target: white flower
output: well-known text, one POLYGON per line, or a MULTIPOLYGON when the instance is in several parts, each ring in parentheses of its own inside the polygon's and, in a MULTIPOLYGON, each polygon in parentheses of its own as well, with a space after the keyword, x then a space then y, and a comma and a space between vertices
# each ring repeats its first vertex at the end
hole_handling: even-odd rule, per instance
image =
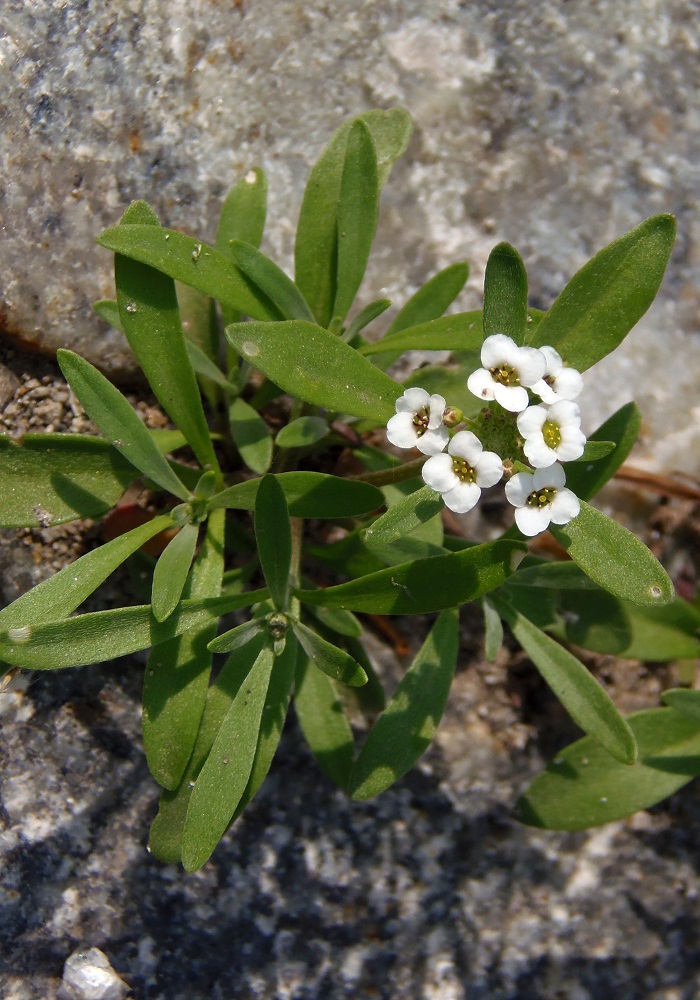
POLYGON ((496 400, 504 409, 514 412, 520 412, 528 406, 529 400, 526 387, 532 387, 543 379, 546 369, 545 355, 539 349, 517 346, 512 339, 503 334, 493 334, 482 343, 481 360, 484 367, 471 374, 466 385, 470 391, 484 400, 496 400))
POLYGON ((538 348, 545 357, 546 363, 546 368, 544 376, 540 381, 535 383, 531 388, 546 404, 553 404, 561 400, 575 400, 581 392, 583 387, 583 378, 577 370, 565 367, 561 357, 552 346, 543 346, 538 348))
POLYGON ((387 438, 394 445, 401 448, 415 448, 427 455, 436 455, 443 451, 449 439, 449 433, 442 421, 446 405, 445 399, 437 394, 430 395, 426 390, 418 387, 411 387, 404 392, 403 396, 396 400, 396 414, 387 422, 387 438))
POLYGON ((428 459, 422 470, 422 478, 428 486, 443 494, 443 499, 447 507, 457 513, 465 513, 473 508, 479 500, 481 489, 492 486, 499 482, 503 474, 502 460, 494 452, 484 451, 482 444, 471 431, 459 431, 451 440, 448 447, 448 454, 439 454, 428 459))
POLYGON ((519 432, 525 439, 523 450, 530 463, 536 468, 545 468, 558 461, 574 461, 582 456, 587 439, 580 429, 580 411, 578 405, 572 401, 562 400, 549 407, 538 405, 530 406, 518 415, 517 424, 519 432))
POLYGON ((516 524, 522 533, 528 536, 534 536, 547 529, 550 522, 560 525, 566 524, 580 513, 580 502, 573 492, 565 488, 565 473, 561 465, 555 464, 547 468, 536 469, 535 474, 519 473, 515 475, 506 483, 505 490, 507 498, 516 508, 515 515, 516 524))

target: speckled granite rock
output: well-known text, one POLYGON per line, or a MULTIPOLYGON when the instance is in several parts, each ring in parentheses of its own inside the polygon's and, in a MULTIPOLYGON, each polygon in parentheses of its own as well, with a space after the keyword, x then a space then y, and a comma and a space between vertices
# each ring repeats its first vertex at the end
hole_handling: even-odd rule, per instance
POLYGON ((3 246, 2 323, 8 331, 49 350, 68 344, 116 372, 129 364, 124 345, 91 314, 90 302, 111 292, 110 256, 94 249, 94 236, 138 196, 150 200, 167 223, 203 235, 213 233, 218 205, 227 187, 255 162, 269 171, 271 191, 270 222, 265 248, 289 267, 294 226, 305 178, 317 152, 342 118, 372 106, 405 105, 416 118, 416 138, 387 191, 376 254, 363 294, 365 301, 381 293, 400 301, 435 268, 464 257, 474 265, 465 307, 477 305, 486 255, 500 238, 518 245, 531 271, 533 304, 545 307, 590 253, 656 211, 676 212, 681 236, 660 300, 616 359, 605 364, 584 401, 593 424, 625 400, 648 392, 642 458, 659 467, 700 473, 700 410, 694 403, 700 348, 696 332, 700 304, 697 276, 700 119, 697 113, 699 35, 695 8, 681 0, 615 0, 586 4, 437 0, 365 0, 350 6, 291 2, 113 0, 98 6, 72 1, 8 6, 0 39, 0 86, 6 101, 0 145, 3 246))

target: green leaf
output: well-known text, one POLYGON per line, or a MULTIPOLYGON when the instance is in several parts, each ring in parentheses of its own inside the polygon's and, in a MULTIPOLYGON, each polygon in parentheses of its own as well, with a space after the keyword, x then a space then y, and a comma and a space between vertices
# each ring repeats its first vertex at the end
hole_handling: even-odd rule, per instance
POLYGON ((419 325, 400 330, 377 341, 364 345, 359 349, 359 353, 366 356, 381 354, 390 350, 396 352, 396 357, 409 350, 433 350, 476 351, 480 350, 483 337, 480 311, 460 313, 433 319, 419 325))
POLYGON ((278 447, 288 449, 309 447, 326 437, 331 432, 327 421, 321 417, 303 416, 292 421, 281 429, 277 435, 275 442, 278 447))
MULTIPOLYGON (((174 281, 151 267, 117 254, 115 258, 115 282, 122 329, 160 404, 182 431, 201 465, 219 469, 209 432, 196 380, 187 353, 174 281)), ((146 203, 136 201, 127 209, 122 218, 122 224, 148 224, 158 233, 160 228, 157 217, 146 203)))
MULTIPOLYGON (((144 745, 149 768, 155 780, 165 788, 174 789, 178 786, 192 753, 206 701, 212 657, 206 646, 216 633, 217 623, 215 619, 156 646, 149 657, 144 679, 142 724, 144 745)), ((222 589, 224 512, 216 512, 208 519, 204 541, 193 567, 185 594, 186 599, 216 598, 222 589)))
POLYGON ((207 624, 234 610, 257 603, 267 596, 267 590, 256 590, 241 595, 183 601, 165 622, 158 623, 152 613, 150 605, 146 605, 88 613, 57 622, 39 625, 24 622, 0 632, 0 659, 15 666, 38 670, 50 670, 103 662, 166 642, 192 628, 207 624))
POLYGON ((377 225, 379 194, 377 160, 370 130, 361 119, 356 119, 351 125, 348 135, 342 173, 338 209, 338 230, 336 292, 332 315, 344 320, 354 300, 365 273, 377 225))
POLYGON ((661 698, 662 702, 683 716, 696 722, 696 724, 700 724, 700 691, 680 688, 668 690, 662 693, 661 698))
POLYGON ((514 553, 522 551, 522 543, 511 540, 499 540, 459 552, 422 559, 385 569, 346 583, 316 591, 303 590, 296 593, 306 604, 341 607, 351 610, 379 614, 416 614, 442 610, 466 603, 501 585, 511 573, 514 553))
POLYGON ((478 352, 459 352, 453 356, 453 361, 459 362, 424 366, 414 371, 402 384, 403 389, 416 385, 424 388, 427 392, 440 394, 452 405, 462 410, 465 417, 476 416, 483 407, 483 401, 468 390, 467 385, 468 376, 481 365, 478 352))
POLYGON ((70 351, 58 350, 57 356, 61 370, 89 416, 115 448, 140 471, 164 489, 184 500, 188 500, 189 492, 177 477, 161 454, 145 426, 124 396, 95 368, 87 361, 70 351))
POLYGON ((552 345, 567 363, 583 372, 614 350, 649 308, 661 283, 675 241, 676 223, 671 215, 655 215, 599 252, 574 275, 527 341, 532 346, 552 345))
POLYGON ((260 298, 267 297, 283 318, 290 320, 296 319, 314 322, 314 317, 297 286, 276 264, 253 246, 240 240, 233 240, 230 245, 230 256, 238 268, 250 280, 260 298))
POLYGON ((182 854, 182 837, 188 807, 195 781, 210 752, 215 739, 238 692, 249 673, 262 648, 263 640, 262 634, 257 641, 251 643, 228 658, 212 684, 205 692, 206 700, 193 750, 177 789, 164 791, 161 795, 158 813, 152 825, 149 840, 149 848, 158 859, 167 863, 180 862, 182 854))
MULTIPOLYGON (((340 518, 358 516, 369 513, 383 505, 384 499, 380 490, 370 484, 314 472, 291 472, 278 474, 277 479, 284 492, 291 516, 306 518, 340 518)), ((257 479, 238 484, 225 490, 213 497, 209 504, 209 509, 223 508, 253 510, 261 480, 257 479)))
POLYGON ((351 343, 354 339, 363 330, 375 319, 384 312, 391 306, 391 301, 387 299, 379 299, 369 303, 357 314, 344 331, 342 339, 347 343, 351 343))
POLYGON ((93 309, 100 317, 116 329, 123 333, 124 332, 117 302, 110 299, 104 299, 93 302, 93 309))
POLYGON ((573 461, 581 463, 597 461, 612 453, 615 448, 615 442, 611 441, 597 441, 589 439, 586 443, 583 454, 579 458, 573 461))
POLYGON ((578 659, 534 625, 507 602, 494 598, 495 607, 507 622, 513 634, 572 718, 584 731, 597 740, 617 759, 628 765, 634 764, 637 756, 636 744, 628 724, 615 707, 608 694, 578 659))
POLYGON ((587 500, 596 495, 605 483, 612 477, 628 456, 639 434, 641 426, 641 412, 635 403, 631 402, 622 407, 600 426, 588 439, 588 445, 595 442, 610 440, 616 442, 614 450, 603 458, 583 464, 577 463, 565 463, 567 486, 581 498, 587 500))
MULTIPOLYGON (((413 294, 400 310, 386 332, 385 338, 407 329, 425 325, 430 321, 441 317, 463 289, 469 275, 469 265, 465 262, 456 262, 443 269, 433 276, 413 294)), ((479 326, 481 322, 481 312, 477 313, 479 326)))
POLYGON ((364 685, 367 681, 367 675, 360 665, 348 653, 328 642, 299 621, 293 624, 294 632, 305 653, 323 673, 337 680, 354 687, 364 685))
POLYGON ((18 443, 0 434, 0 474, 4 487, 0 492, 0 528, 10 528, 58 525, 80 518, 97 518, 113 507, 127 487, 138 475, 137 470, 105 440, 74 434, 37 434, 24 436, 18 443))
POLYGON ((288 321, 280 323, 264 323, 248 322, 227 327, 226 336, 236 351, 246 360, 284 390, 305 401, 332 411, 370 418, 380 423, 386 422, 393 414, 396 399, 402 395, 401 387, 337 337, 315 325, 300 321, 288 321))
POLYGON ((65 567, 53 576, 43 581, 0 611, 0 629, 7 629, 60 620, 71 614, 97 589, 112 572, 145 543, 161 531, 171 527, 173 523, 169 516, 163 515, 133 529, 94 550, 87 553, 65 567))
POLYGON ((674 597, 673 584, 663 568, 645 545, 624 527, 582 501, 580 514, 564 526, 549 525, 551 532, 572 558, 592 580, 614 595, 632 603, 644 606, 662 606, 671 602, 674 597))
MULTIPOLYGON (((358 118, 346 123, 337 130, 312 169, 305 191, 296 234, 295 253, 296 282, 310 306, 319 324, 325 327, 332 320, 336 294, 338 237, 342 179, 349 136, 353 125, 358 118)), ((371 111, 358 117, 370 131, 377 158, 377 189, 381 190, 395 161, 405 150, 413 128, 409 114, 399 108, 388 111, 371 111)))
POLYGON ((240 312, 261 320, 277 320, 283 318, 267 297, 260 295, 229 257, 207 244, 173 230, 147 225, 121 225, 105 230, 96 241, 102 246, 124 256, 150 266, 174 279, 197 289, 240 312))
POLYGON ((320 606, 309 609, 310 614, 329 630, 345 637, 361 637, 363 629, 360 623, 356 617, 350 612, 340 608, 328 608, 320 606))
POLYGON ((442 511, 444 504, 441 495, 426 485, 400 500, 363 532, 365 542, 372 540, 384 543, 390 543, 407 535, 442 511))
POLYGON ((452 609, 441 614, 388 705, 371 730, 353 768, 348 785, 348 791, 353 800, 365 800, 383 791, 405 774, 425 751, 434 737, 445 707, 456 665, 459 642, 458 613, 452 609))
POLYGON ((301 654, 297 666, 294 702, 296 715, 305 738, 314 756, 325 774, 341 788, 345 788, 354 760, 354 742, 353 735, 334 681, 328 675, 317 668, 311 659, 301 654))
POLYGON ((229 407, 229 419, 231 434, 245 465, 254 472, 261 474, 266 473, 271 464, 273 451, 273 444, 268 425, 253 407, 248 403, 239 397, 232 401, 229 407))
POLYGON ((182 862, 186 870, 191 872, 200 868, 208 859, 224 833, 245 790, 253 767, 267 694, 274 662, 274 655, 270 649, 263 648, 233 700, 195 784, 190 799, 182 838, 182 862))
POLYGON ((518 344, 522 344, 526 335, 528 283, 526 271, 522 259, 514 247, 504 242, 496 246, 491 252, 485 269, 483 324, 485 337, 500 333, 508 336, 518 344))
POLYGON ((241 240, 257 248, 262 241, 267 211, 267 180, 262 168, 253 168, 232 187, 223 204, 220 216, 216 240, 216 249, 229 256, 230 244, 232 240, 241 240))
POLYGON ((225 632, 209 643, 208 649, 214 653, 229 653, 241 648, 266 629, 264 620, 258 619, 252 619, 225 632))
POLYGON ((152 595, 152 605, 153 613, 157 621, 163 622, 172 614, 181 598, 193 560, 199 532, 199 525, 189 523, 184 525, 168 544, 158 559, 154 569, 152 595))
POLYGON ((670 709, 652 709, 633 714, 628 721, 638 746, 639 756, 635 765, 624 765, 613 758, 595 741, 587 736, 562 750, 547 768, 530 786, 518 803, 519 818, 528 825, 555 830, 579 830, 627 817, 642 809, 646 809, 672 794, 700 773, 700 723, 684 717, 670 709))
POLYGON ((277 610, 283 611, 287 609, 292 552, 292 531, 285 494, 276 477, 268 474, 262 478, 257 494, 255 506, 255 534, 262 571, 273 602, 277 610))
POLYGON ((198 345, 189 340, 185 340, 185 345, 188 357, 193 370, 197 374, 210 379, 222 388, 228 391, 235 392, 236 388, 225 376, 219 368, 198 345))
POLYGON ((484 597, 482 600, 482 606, 484 614, 485 634, 485 657, 488 662, 493 662, 498 655, 503 644, 504 632, 501 618, 489 597, 484 597))

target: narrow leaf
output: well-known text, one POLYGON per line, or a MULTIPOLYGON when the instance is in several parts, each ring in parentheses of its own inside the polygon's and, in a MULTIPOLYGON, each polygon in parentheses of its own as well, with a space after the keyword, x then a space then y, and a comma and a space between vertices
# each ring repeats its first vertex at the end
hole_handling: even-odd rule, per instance
POLYGON ((171 615, 181 598, 193 559, 198 537, 199 526, 195 524, 185 524, 169 543, 158 559, 154 570, 152 596, 152 605, 153 613, 157 621, 162 622, 171 615))
POLYGON ((281 429, 277 435, 275 442, 278 447, 288 449, 309 447, 326 437, 331 432, 327 421, 320 417, 304 416, 292 421, 281 429))
POLYGON ((307 655, 322 672, 335 679, 351 686, 361 686, 367 683, 367 675, 360 665, 345 651, 328 642, 299 621, 293 625, 295 635, 307 655))
POLYGON ((645 545, 624 527, 582 501, 580 514, 565 526, 550 525, 551 532, 572 558, 592 580, 614 595, 634 604, 650 606, 662 606, 671 602, 675 592, 671 581, 663 568, 645 545))
POLYGON ((426 486, 406 496, 376 520, 362 534, 366 543, 371 540, 383 543, 390 543, 408 534, 441 512, 444 506, 441 494, 426 486))
POLYGON ((270 649, 263 648, 248 676, 235 696, 192 791, 183 833, 182 850, 182 862, 187 871, 196 871, 207 861, 225 831, 244 792, 252 770, 267 693, 275 657, 270 649))
POLYGON ((241 648, 257 635, 266 630, 264 620, 258 619, 253 619, 227 631, 210 642, 208 647, 211 652, 218 653, 229 653, 241 648))
POLYGON ((671 215, 655 215, 599 252, 575 274, 529 338, 530 346, 552 345, 565 361, 580 371, 584 371, 614 350, 648 309, 661 283, 675 241, 676 223, 671 215))
POLYGON ((359 349, 359 353, 366 356, 381 354, 390 350, 397 356, 409 350, 433 350, 476 351, 480 349, 483 338, 483 330, 481 320, 481 311, 460 313, 429 320, 422 324, 403 329, 378 341, 364 345, 359 349))
POLYGON ((263 235, 267 211, 267 180, 262 168, 253 168, 232 187, 225 200, 220 215, 215 248, 228 256, 231 240, 241 240, 255 247, 259 247, 263 235))
POLYGON ((227 391, 236 391, 236 387, 228 380, 219 368, 199 346, 190 340, 186 340, 185 344, 188 357, 193 370, 197 374, 206 377, 227 391))
POLYGON ((587 500, 596 495, 605 483, 611 478, 626 459, 638 437, 641 426, 641 412, 635 403, 630 402, 622 407, 599 427, 589 438, 587 446, 600 441, 610 440, 616 443, 614 449, 603 458, 588 462, 566 463, 567 486, 581 498, 587 500))
MULTIPOLYGON (((306 518, 342 518, 364 515, 384 505, 384 498, 380 490, 370 484, 314 472, 292 472, 280 474, 276 477, 284 492, 291 516, 306 518)), ((253 510, 261 480, 255 479, 232 486, 213 497, 209 503, 209 509, 223 508, 253 510)))
POLYGON ((295 712, 306 741, 324 773, 341 788, 346 788, 354 757, 354 742, 353 735, 334 681, 322 671, 304 654, 298 659, 294 700, 295 712))
MULTIPOLYGON (((433 276, 413 294, 400 310, 386 332, 385 337, 389 337, 401 331, 423 325, 442 316, 462 290, 469 276, 469 265, 465 262, 455 262, 433 276)), ((479 325, 482 317, 478 312, 479 320, 479 325)))
POLYGON ((347 343, 351 343, 371 322, 388 309, 391 305, 391 301, 387 299, 379 299, 369 303, 355 316, 346 329, 343 334, 343 340, 347 343))
POLYGON ((503 644, 504 632, 501 618, 490 598, 484 597, 482 600, 482 606, 484 614, 485 634, 485 657, 488 662, 493 662, 498 655, 503 644))
POLYGON ((518 803, 519 818, 528 825, 557 830, 581 830, 626 817, 642 809, 646 809, 672 794, 700 773, 700 723, 667 708, 647 710, 633 714, 628 721, 640 752, 635 765, 626 765, 614 759, 593 739, 586 737, 562 750, 547 768, 530 786, 518 803))
POLYGON ((456 665, 459 642, 458 613, 452 609, 441 614, 388 705, 371 730, 353 768, 348 785, 349 793, 354 800, 365 800, 383 791, 405 774, 425 751, 433 738, 443 713, 456 665))
POLYGON ((272 475, 267 475, 262 478, 257 494, 255 506, 255 534, 261 566, 272 601, 277 609, 283 611, 287 609, 290 570, 292 557, 292 535, 290 519, 284 492, 276 477, 272 475))
POLYGON ((236 351, 246 360, 284 390, 305 401, 329 410, 372 419, 384 424, 393 414, 395 401, 403 393, 399 385, 334 335, 310 323, 299 321, 288 321, 280 323, 262 323, 250 322, 227 327, 226 336, 236 351))
POLYGON ((680 688, 667 690, 661 694, 661 699, 663 703, 682 715, 700 725, 700 691, 680 688))
POLYGON ((357 618, 350 612, 340 608, 329 608, 318 606, 308 610, 325 628, 342 636, 359 638, 362 634, 363 630, 361 625, 357 618))
POLYGON ((484 284, 484 300, 483 323, 485 337, 500 333, 505 334, 518 344, 522 344, 525 338, 527 326, 527 305, 528 287, 527 274, 522 260, 516 249, 507 243, 501 243, 492 250, 486 265, 484 284))
POLYGON ((184 500, 190 495, 161 454, 145 426, 123 395, 91 364, 72 352, 59 349, 57 356, 61 370, 89 416, 115 448, 140 471, 163 488, 184 500))
POLYGON ((628 724, 618 712, 608 694, 583 665, 580 661, 507 603, 494 598, 495 607, 508 623, 513 634, 572 718, 584 731, 597 740, 617 759, 628 765, 633 764, 637 756, 635 740, 628 724))
POLYGON ((522 549, 522 544, 507 539, 476 546, 461 552, 421 559, 379 571, 349 582, 321 590, 305 590, 296 592, 302 602, 314 605, 332 606, 378 614, 419 614, 455 607, 475 599, 503 584, 512 571, 513 556, 522 549))
POLYGON ((232 437, 246 466, 258 474, 264 474, 269 468, 272 460, 273 444, 268 425, 254 408, 238 396, 229 406, 229 421, 232 437))
POLYGON ((313 314, 296 285, 276 264, 253 246, 240 240, 233 240, 230 245, 230 256, 239 269, 255 287, 257 294, 270 300, 283 318, 290 320, 296 319, 314 322, 313 314))

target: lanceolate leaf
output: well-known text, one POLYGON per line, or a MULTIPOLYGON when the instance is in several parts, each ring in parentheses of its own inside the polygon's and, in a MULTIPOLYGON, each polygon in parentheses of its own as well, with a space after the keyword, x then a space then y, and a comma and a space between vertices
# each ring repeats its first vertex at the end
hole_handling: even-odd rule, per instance
POLYGON ((276 264, 253 246, 240 240, 233 240, 230 245, 230 256, 239 269, 255 287, 260 295, 268 298, 285 319, 300 319, 314 323, 314 317, 298 288, 276 264))
POLYGON ((261 168, 254 168, 235 184, 227 196, 222 207, 216 239, 216 249, 229 256, 230 244, 231 240, 242 240, 257 248, 262 240, 267 210, 267 179, 261 168))
POLYGON ((660 285, 674 243, 676 229, 674 217, 657 214, 599 252, 576 273, 534 331, 528 341, 534 347, 552 345, 567 363, 582 372, 615 349, 650 306, 660 285))
POLYGON ((145 426, 123 395, 91 364, 72 352, 60 349, 57 354, 61 370, 89 416, 115 448, 140 471, 163 488, 184 500, 190 495, 161 454, 145 426))
POLYGON ((668 690, 662 693, 661 698, 662 702, 676 711, 700 725, 700 691, 679 688, 668 690))
POLYGON ((378 614, 416 614, 442 610, 464 604, 501 585, 510 576, 514 553, 522 550, 522 544, 507 539, 476 546, 461 552, 421 559, 379 571, 349 582, 321 590, 298 591, 298 595, 302 602, 378 614))
POLYGON ((185 524, 169 543, 158 559, 154 570, 152 596, 152 605, 153 613, 157 621, 162 622, 171 615, 181 598, 194 556, 199 530, 198 524, 185 524))
POLYGON ((412 295, 400 310, 384 335, 389 337, 407 329, 423 325, 442 316, 462 290, 469 276, 469 265, 465 262, 456 262, 443 269, 432 277, 412 295))
POLYGON ((635 740, 627 723, 619 713, 607 693, 588 671, 581 662, 507 603, 494 597, 495 607, 508 623, 513 634, 576 723, 586 732, 595 738, 617 759, 628 765, 633 764, 637 755, 635 740))
POLYGON ((327 421, 321 417, 303 416, 292 421, 280 430, 275 440, 278 447, 288 449, 309 447, 326 437, 331 432, 327 421))
POLYGON ((238 396, 231 404, 229 408, 229 419, 231 434, 243 461, 252 471, 261 474, 265 473, 270 467, 273 451, 273 445, 268 426, 256 410, 238 396))
POLYGON ((399 385, 333 334, 310 323, 299 321, 288 321, 280 323, 262 323, 250 322, 227 327, 226 336, 236 351, 246 360, 284 390, 305 401, 329 410, 368 418, 385 423, 394 412, 395 400, 403 394, 399 385))
POLYGON ((255 514, 255 534, 261 566, 270 595, 276 608, 281 611, 287 610, 290 571, 292 555, 292 538, 291 525, 285 495, 276 477, 267 474, 262 480, 256 497, 255 514))
POLYGON ((614 595, 634 604, 659 607, 672 601, 674 597, 673 584, 663 568, 642 542, 624 527, 582 501, 580 514, 565 526, 550 525, 551 532, 572 558, 592 580, 614 595))
POLYGON ((628 721, 640 751, 637 762, 630 766, 617 761, 593 739, 586 737, 565 748, 532 784, 518 803, 519 818, 529 825, 557 830, 579 830, 626 817, 642 809, 646 809, 672 794, 700 773, 700 722, 684 717, 671 708, 644 710, 630 716, 628 721))
MULTIPOLYGON (((193 750, 206 700, 212 657, 206 646, 216 633, 218 623, 214 620, 155 647, 149 658, 144 680, 142 725, 145 750, 150 770, 156 780, 166 788, 173 789, 178 786, 193 750)), ((222 584, 224 516, 223 512, 214 512, 208 520, 204 541, 193 567, 185 594, 186 598, 213 598, 219 595, 222 584)))
POLYGON ((354 742, 353 735, 334 681, 317 667, 306 655, 302 654, 298 659, 294 701, 295 712, 306 741, 324 773, 342 788, 346 788, 354 757, 354 742))
POLYGON ((427 748, 434 736, 443 713, 456 664, 459 641, 458 614, 454 609, 441 614, 388 705, 373 727, 356 761, 349 779, 348 792, 354 800, 364 800, 382 792, 407 772, 427 748))
POLYGON ((185 344, 188 357, 193 370, 197 374, 206 377, 228 391, 236 391, 236 387, 227 379, 219 368, 198 345, 190 340, 186 340, 185 344))
POLYGON ((342 174, 338 210, 338 231, 336 293, 332 316, 344 319, 353 302, 364 276, 377 224, 379 193, 376 153, 369 129, 360 117, 352 123, 348 135, 342 174))
POLYGON ((203 292, 241 312, 260 320, 277 320, 283 317, 266 297, 260 295, 250 284, 231 259, 211 246, 176 231, 148 225, 122 225, 104 230, 97 242, 108 249, 154 268, 166 275, 203 292))
MULTIPOLYGON (((190 363, 183 333, 174 281, 154 268, 117 254, 115 258, 115 281, 122 328, 159 402, 184 434, 201 465, 217 469, 218 464, 209 433, 196 380, 190 363)), ((157 217, 145 202, 134 202, 123 215, 122 223, 150 224, 157 233, 160 228, 157 217)))
POLYGON ((295 635, 307 656, 313 661, 318 668, 329 676, 351 686, 361 686, 367 683, 367 675, 360 665, 345 651, 328 642, 299 621, 293 625, 295 635))
POLYGON ((499 333, 506 334, 518 344, 522 344, 526 334, 527 320, 527 298, 528 288, 527 275, 522 259, 516 250, 507 243, 501 243, 492 250, 487 263, 484 284, 484 301, 483 324, 485 337, 499 333))
MULTIPOLYGON (((291 516, 306 518, 337 518, 357 516, 369 513, 384 505, 384 497, 380 490, 370 484, 315 472, 291 472, 279 474, 276 478, 284 492, 291 516)), ((231 487, 214 496, 209 503, 209 509, 223 508, 253 510, 261 480, 255 479, 231 487)))
POLYGON ((19 443, 0 435, 0 479, 4 485, 0 492, 0 528, 49 526, 65 523, 80 517, 95 519, 114 506, 126 488, 138 475, 138 470, 107 442, 98 438, 72 434, 38 434, 25 436, 19 443))
POLYGON ((482 598, 482 606, 484 614, 485 636, 485 654, 487 661, 492 662, 495 660, 503 644, 504 632, 500 615, 498 614, 492 601, 489 597, 482 598))
POLYGON ((161 531, 171 527, 173 523, 169 516, 163 515, 133 529, 79 558, 48 579, 43 581, 0 611, 0 629, 8 629, 59 620, 71 614, 96 590, 113 571, 144 544, 161 531))
MULTIPOLYGON (((298 224, 295 248, 296 281, 320 325, 325 327, 331 322, 336 297, 337 249, 341 187, 349 134, 354 122, 347 122, 335 133, 312 170, 306 187, 298 224)), ((360 117, 371 133, 377 159, 377 188, 381 189, 393 164, 406 148, 412 129, 410 116, 400 108, 389 111, 372 111, 360 117)))
POLYGON ((366 356, 382 354, 391 350, 397 356, 408 350, 441 350, 464 351, 480 349, 483 337, 480 311, 460 313, 430 320, 424 323, 402 330, 360 348, 360 353, 366 356))
POLYGON ((206 862, 224 833, 246 788, 253 766, 267 693, 274 662, 272 650, 265 647, 260 652, 253 667, 234 698, 193 788, 187 812, 182 841, 182 861, 186 871, 195 871, 206 862))
POLYGON ((391 305, 391 301, 387 299, 380 299, 371 302, 361 310, 353 319, 343 334, 343 340, 347 343, 351 343, 355 337, 380 315, 388 309, 391 305))
POLYGON ((165 622, 157 623, 149 605, 95 612, 44 625, 22 624, 0 631, 0 659, 12 665, 38 670, 48 670, 98 663, 154 646, 171 639, 192 628, 205 625, 236 609, 249 606, 266 598, 267 590, 258 590, 243 594, 211 599, 185 600, 165 622))
POLYGON ((426 486, 405 497, 393 506, 364 531, 363 538, 367 542, 371 539, 378 542, 390 543, 407 535, 439 513, 444 507, 441 494, 426 486))
POLYGON ((641 425, 641 413, 636 403, 630 402, 623 406, 597 429, 588 439, 588 445, 600 441, 612 441, 616 443, 614 449, 603 458, 586 462, 566 463, 567 486, 581 498, 587 500, 594 496, 613 475, 626 459, 638 437, 641 425))

